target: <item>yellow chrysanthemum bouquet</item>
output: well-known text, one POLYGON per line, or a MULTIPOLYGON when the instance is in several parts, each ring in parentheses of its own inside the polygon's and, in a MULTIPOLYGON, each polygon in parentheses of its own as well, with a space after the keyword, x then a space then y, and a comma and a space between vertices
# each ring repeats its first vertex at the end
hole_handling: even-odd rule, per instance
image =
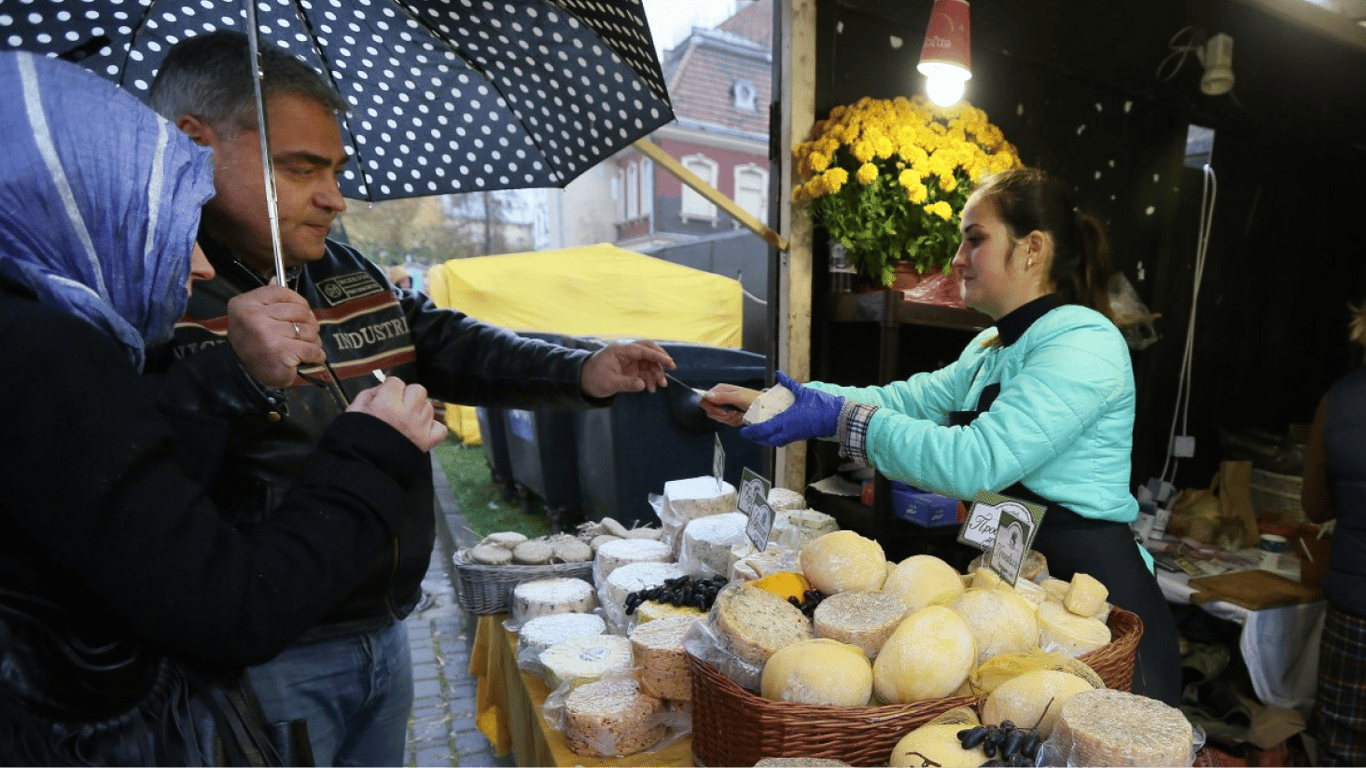
POLYGON ((803 183, 793 191, 793 201, 807 201, 816 220, 844 247, 859 273, 886 286, 892 284, 896 260, 909 260, 922 275, 939 269, 947 272, 959 242, 959 213, 975 181, 988 174, 1022 166, 1016 150, 980 110, 963 101, 949 109, 938 108, 919 95, 909 99, 900 96, 892 100, 864 98, 852 105, 834 107, 828 119, 816 123, 809 139, 794 148, 794 160, 803 183))

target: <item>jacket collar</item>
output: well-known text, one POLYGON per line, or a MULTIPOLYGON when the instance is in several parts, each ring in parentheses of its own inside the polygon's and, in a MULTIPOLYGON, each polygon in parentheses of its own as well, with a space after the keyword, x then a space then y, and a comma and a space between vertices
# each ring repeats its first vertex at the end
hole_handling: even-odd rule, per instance
POLYGON ((1009 346, 1019 339, 1035 321, 1061 304, 1054 294, 1046 294, 1019 307, 998 320, 995 324, 1002 346, 1009 346))

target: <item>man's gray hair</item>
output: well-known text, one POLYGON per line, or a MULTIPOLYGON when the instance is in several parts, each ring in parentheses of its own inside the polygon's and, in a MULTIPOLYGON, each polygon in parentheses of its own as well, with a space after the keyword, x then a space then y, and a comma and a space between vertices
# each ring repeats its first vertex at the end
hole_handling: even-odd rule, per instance
MULTIPOLYGON (((161 65, 149 91, 149 105, 172 123, 185 114, 196 117, 229 137, 241 130, 255 128, 257 117, 253 80, 255 73, 251 60, 249 42, 242 32, 223 30, 184 39, 171 48, 161 65)), ((263 64, 262 93, 266 99, 278 94, 290 94, 308 97, 335 113, 345 113, 347 104, 333 86, 312 67, 272 44, 264 41, 259 47, 263 64)))

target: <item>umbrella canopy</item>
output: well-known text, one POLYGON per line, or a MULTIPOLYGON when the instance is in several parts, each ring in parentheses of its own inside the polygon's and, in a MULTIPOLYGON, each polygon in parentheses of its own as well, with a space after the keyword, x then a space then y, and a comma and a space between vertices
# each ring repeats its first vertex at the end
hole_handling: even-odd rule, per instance
MULTIPOLYGON (((343 119, 343 135, 356 162, 341 178, 342 191, 348 198, 372 200, 502 189, 561 187, 597 163, 674 118, 641 0, 257 0, 257 16, 261 45, 277 45, 329 75, 352 109, 343 119)), ((0 0, 0 46, 66 56, 144 97, 169 46, 189 36, 218 29, 246 29, 242 5, 221 0, 93 0, 75 3, 58 0, 0 0)))

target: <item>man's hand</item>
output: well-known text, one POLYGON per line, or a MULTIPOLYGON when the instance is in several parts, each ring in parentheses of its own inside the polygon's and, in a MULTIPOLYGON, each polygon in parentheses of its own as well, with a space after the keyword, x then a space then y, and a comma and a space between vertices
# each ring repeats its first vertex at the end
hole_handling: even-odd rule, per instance
POLYGON ((249 374, 260 383, 275 387, 286 387, 293 381, 300 363, 324 363, 325 355, 320 343, 319 325, 306 300, 295 292, 274 283, 233 297, 228 303, 228 339, 230 346, 249 374))
POLYGON ((582 368, 580 385, 586 395, 596 398, 605 398, 621 392, 655 391, 657 386, 667 386, 664 374, 665 369, 675 369, 676 365, 668 353, 653 341, 611 342, 591 355, 582 368))
POLYGON ((709 417, 716 421, 732 426, 740 426, 744 415, 752 404, 762 393, 761 391, 724 383, 719 383, 703 394, 700 404, 709 417))
POLYGON ((797 383, 778 370, 775 374, 776 381, 795 395, 795 403, 765 422, 741 428, 740 433, 741 437, 769 446, 782 446, 800 440, 828 437, 834 435, 838 428, 839 416, 846 398, 826 393, 797 383))
POLYGON ((429 451, 442 442, 448 434, 446 426, 434 420, 434 410, 424 387, 416 384, 406 385, 399 379, 391 376, 378 386, 359 392, 346 411, 366 413, 384 421, 396 429, 423 451, 429 451))

